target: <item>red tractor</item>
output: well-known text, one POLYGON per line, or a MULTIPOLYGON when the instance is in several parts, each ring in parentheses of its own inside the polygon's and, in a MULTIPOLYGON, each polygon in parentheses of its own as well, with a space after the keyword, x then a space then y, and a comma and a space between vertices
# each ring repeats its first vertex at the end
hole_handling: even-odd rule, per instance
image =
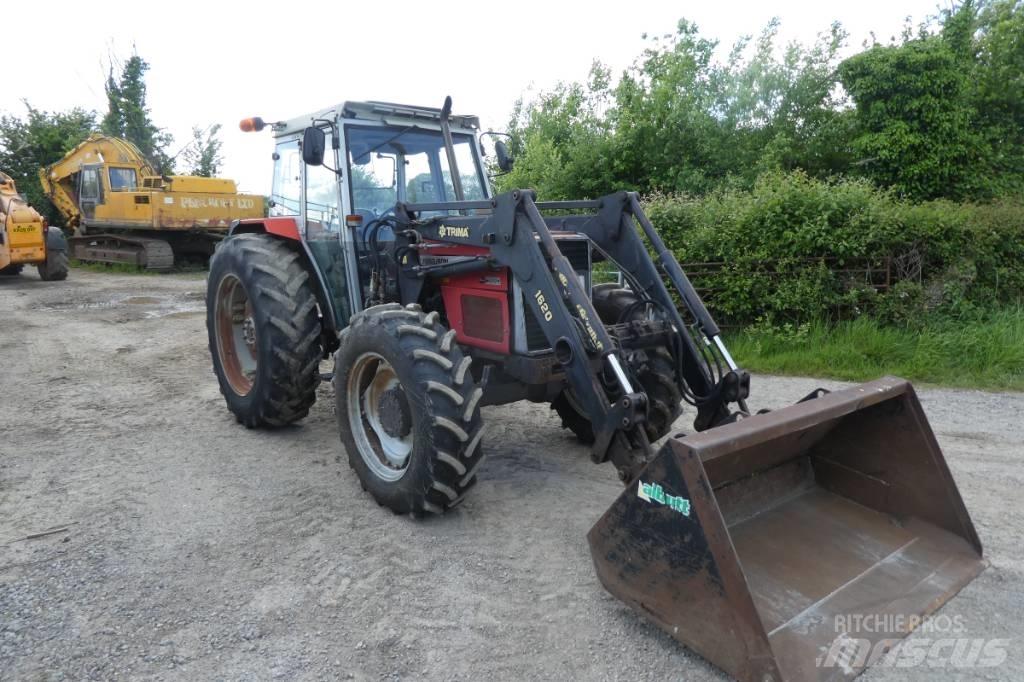
MULTIPOLYGON (((273 129, 277 141, 269 218, 237 221, 211 261, 207 296, 209 344, 222 393, 238 421, 248 427, 279 427, 307 416, 321 379, 332 379, 341 442, 364 489, 397 514, 439 513, 458 505, 476 481, 485 449, 481 406, 527 400, 550 403, 568 429, 590 446, 594 462, 612 461, 626 489, 588 536, 599 576, 608 589, 737 677, 759 681, 804 675, 802 654, 828 646, 835 632, 803 622, 854 602, 873 612, 922 615, 945 601, 983 566, 980 543, 909 383, 889 378, 842 392, 819 391, 786 410, 752 415, 746 406, 751 380, 729 354, 718 327, 633 193, 619 192, 593 200, 538 202, 530 189, 493 195, 483 161, 478 118, 452 115, 450 99, 439 109, 374 102, 349 102, 291 121, 268 124, 257 118, 242 121, 243 130, 273 129), (650 444, 667 434, 687 403, 696 434, 672 437, 655 453, 650 444), (620 273, 622 284, 593 282, 595 266, 620 273), (320 362, 333 356, 334 371, 322 378, 320 362)), ((499 169, 509 170, 512 161, 500 140, 494 144, 499 169)))

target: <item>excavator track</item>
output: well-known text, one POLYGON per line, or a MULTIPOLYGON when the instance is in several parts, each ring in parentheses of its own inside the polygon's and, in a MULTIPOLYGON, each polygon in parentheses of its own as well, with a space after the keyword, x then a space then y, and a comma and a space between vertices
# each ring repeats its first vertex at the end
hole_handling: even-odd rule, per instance
POLYGON ((72 254, 76 259, 86 262, 118 263, 131 265, 149 270, 170 270, 174 264, 174 255, 170 244, 166 240, 113 234, 98 234, 96 235, 76 236, 68 239, 72 254))

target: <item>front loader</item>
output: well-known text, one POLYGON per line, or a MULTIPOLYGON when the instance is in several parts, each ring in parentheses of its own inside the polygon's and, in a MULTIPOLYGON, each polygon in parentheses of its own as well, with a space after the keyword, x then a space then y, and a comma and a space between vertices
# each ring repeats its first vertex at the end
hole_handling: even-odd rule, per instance
MULTIPOLYGON (((983 570, 981 545, 911 385, 889 378, 834 393, 819 390, 792 407, 754 414, 747 406, 751 378, 732 358, 710 313, 645 214, 636 193, 620 192, 594 200, 542 202, 528 189, 492 195, 487 183, 477 118, 451 115, 449 99, 441 109, 352 101, 288 122, 245 119, 242 130, 273 129, 277 142, 270 217, 236 222, 210 264, 206 321, 215 371, 229 409, 245 427, 279 427, 305 417, 315 400, 321 360, 334 356, 334 398, 341 441, 364 490, 397 514, 439 514, 458 505, 475 482, 484 453, 481 406, 526 400, 549 403, 597 462, 611 462, 626 488, 587 535, 599 578, 607 589, 680 641, 742 681, 833 679, 856 676, 872 658, 852 656, 835 666, 827 655, 846 634, 839 629, 849 615, 875 616, 885 623, 867 635, 874 652, 890 647, 983 570), (596 262, 621 271, 624 285, 593 282, 596 262), (669 434, 686 404, 694 432, 669 434)), ((499 167, 509 168, 507 149, 496 143, 499 167)))
POLYGON ((58 227, 48 226, 42 215, 32 208, 18 192, 14 180, 5 173, 0 172, 0 275, 14 276, 20 274, 26 265, 35 265, 40 279, 44 281, 58 281, 66 279, 68 272, 67 242, 63 233, 58 227))

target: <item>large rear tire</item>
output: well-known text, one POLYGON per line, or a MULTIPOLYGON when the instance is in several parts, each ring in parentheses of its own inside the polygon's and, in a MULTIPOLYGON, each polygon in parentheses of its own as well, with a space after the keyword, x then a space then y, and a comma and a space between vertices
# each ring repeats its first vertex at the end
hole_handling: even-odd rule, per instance
MULTIPOLYGON (((645 430, 650 441, 655 441, 666 435, 681 412, 682 395, 676 383, 672 357, 667 349, 658 348, 634 353, 629 364, 647 396, 649 403, 645 430)), ((630 317, 642 315, 644 310, 633 306, 639 300, 631 290, 622 288, 615 284, 599 284, 592 288, 593 306, 604 324, 618 324, 631 308, 630 317)), ((592 444, 595 438, 592 425, 574 399, 570 391, 566 389, 553 401, 551 406, 561 418, 562 427, 570 430, 582 444, 592 444)))
POLYGON ((69 258, 67 252, 63 250, 48 250, 45 262, 37 264, 37 271, 41 280, 46 281, 59 281, 64 280, 68 277, 69 263, 69 258))
POLYGON ((455 332, 443 327, 437 313, 424 314, 417 305, 387 304, 370 308, 354 315, 342 336, 336 358, 334 382, 340 438, 363 488, 379 503, 400 514, 440 513, 457 505, 476 481, 476 472, 483 457, 482 438, 483 428, 479 405, 482 394, 470 371, 471 360, 454 341, 455 332))
POLYGON ((239 422, 250 428, 283 426, 304 418, 315 401, 322 355, 321 324, 314 293, 299 253, 281 240, 265 234, 243 234, 228 238, 220 246, 211 260, 206 302, 208 336, 214 371, 229 409, 239 422))

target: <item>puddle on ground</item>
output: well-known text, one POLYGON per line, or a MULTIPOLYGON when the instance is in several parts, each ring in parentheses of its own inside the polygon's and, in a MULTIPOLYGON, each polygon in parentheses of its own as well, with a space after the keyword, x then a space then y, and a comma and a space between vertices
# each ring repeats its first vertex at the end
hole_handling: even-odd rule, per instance
POLYGON ((132 319, 146 319, 167 317, 184 318, 202 314, 205 310, 205 295, 200 292, 185 292, 172 296, 140 296, 118 295, 107 300, 87 301, 66 301, 41 305, 40 309, 57 311, 74 310, 114 310, 131 306, 133 311, 125 321, 132 319))
POLYGON ((145 311, 145 318, 158 318, 169 317, 176 318, 191 317, 205 312, 205 301, 187 300, 182 300, 182 296, 172 300, 163 300, 151 309, 145 311))
POLYGON ((77 301, 73 302, 61 302, 50 304, 41 304, 38 309, 55 311, 72 310, 103 309, 114 307, 116 304, 112 301, 88 301, 86 302, 77 301))
POLYGON ((152 311, 146 315, 149 318, 157 318, 161 317, 176 318, 185 318, 192 317, 204 314, 205 310, 205 306, 200 306, 194 309, 178 310, 169 312, 163 311, 152 311))

